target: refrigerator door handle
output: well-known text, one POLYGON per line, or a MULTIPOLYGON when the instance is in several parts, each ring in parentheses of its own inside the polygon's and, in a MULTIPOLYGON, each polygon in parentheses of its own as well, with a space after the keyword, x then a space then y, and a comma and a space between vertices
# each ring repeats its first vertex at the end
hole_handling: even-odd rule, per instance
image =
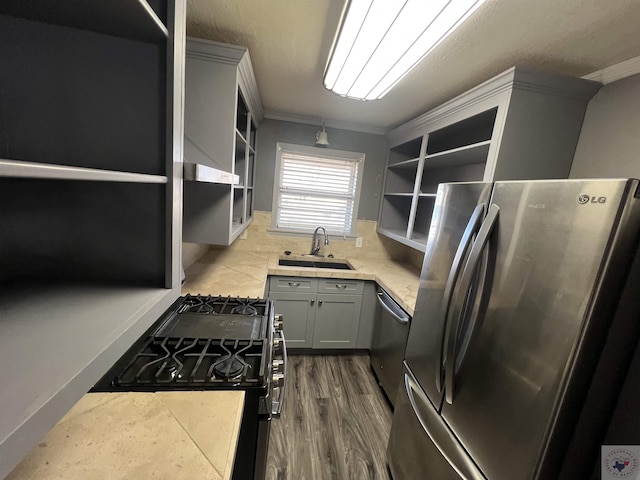
POLYGON ((450 465, 462 478, 469 480, 487 480, 463 448, 430 402, 417 383, 406 371, 404 377, 405 388, 413 411, 417 418, 423 430, 450 465))
MULTIPOLYGON (((452 405, 454 394, 456 373, 461 364, 456 365, 457 347, 460 339, 462 318, 466 311, 465 307, 467 303, 477 269, 482 260, 484 251, 495 226, 499 215, 499 207, 494 204, 489 207, 486 217, 480 229, 460 278, 459 283, 452 300, 452 312, 447 339, 447 349, 445 365, 445 401, 452 405)), ((470 339, 464 342, 468 345, 470 339)))
POLYGON ((478 230, 485 212, 486 204, 482 202, 475 207, 464 231, 453 260, 443 295, 442 310, 442 335, 438 346, 438 350, 436 370, 436 387, 439 393, 444 387, 446 354, 445 349, 449 332, 448 326, 449 322, 451 299, 453 291, 458 279, 463 261, 466 257, 471 245, 473 241, 473 236, 478 230))

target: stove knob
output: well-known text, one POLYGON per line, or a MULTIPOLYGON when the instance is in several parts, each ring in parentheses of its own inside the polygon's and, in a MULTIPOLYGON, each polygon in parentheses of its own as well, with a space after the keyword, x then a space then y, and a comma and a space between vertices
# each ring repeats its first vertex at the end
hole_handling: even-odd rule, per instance
POLYGON ((283 318, 281 314, 276 314, 274 317, 274 329, 277 331, 282 331, 283 329, 283 318))
POLYGON ((273 341, 273 347, 276 349, 280 347, 281 341, 279 338, 274 338, 273 341))
POLYGON ((278 387, 282 386, 282 385, 284 381, 284 374, 280 373, 274 373, 272 376, 272 380, 274 384, 274 386, 278 387))
POLYGON ((283 360, 278 360, 273 360, 272 365, 274 374, 280 372, 284 363, 283 360))

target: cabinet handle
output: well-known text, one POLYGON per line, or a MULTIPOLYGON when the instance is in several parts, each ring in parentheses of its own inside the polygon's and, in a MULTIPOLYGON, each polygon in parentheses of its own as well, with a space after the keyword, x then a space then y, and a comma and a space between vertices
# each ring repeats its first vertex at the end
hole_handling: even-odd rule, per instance
POLYGON ((348 285, 346 284, 335 284, 336 288, 341 289, 346 289, 348 285))
POLYGON ((321 306, 323 302, 323 300, 319 300, 318 302, 319 306, 321 306))
POLYGON ((310 305, 313 306, 315 302, 315 300, 313 299, 310 300, 310 305))
POLYGON ((288 282, 288 285, 291 287, 297 287, 301 285, 300 282, 288 282))

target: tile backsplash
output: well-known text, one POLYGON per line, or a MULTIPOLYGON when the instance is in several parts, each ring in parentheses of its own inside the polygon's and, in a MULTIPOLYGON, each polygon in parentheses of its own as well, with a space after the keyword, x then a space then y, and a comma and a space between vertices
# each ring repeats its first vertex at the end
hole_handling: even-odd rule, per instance
MULTIPOLYGON (((362 248, 356 248, 354 239, 341 239, 331 238, 328 246, 322 245, 321 254, 325 256, 332 254, 339 259, 347 257, 354 258, 366 257, 373 258, 384 258, 403 261, 421 266, 423 254, 377 233, 375 221, 357 220, 357 236, 362 237, 362 248)), ((255 211, 253 221, 246 231, 246 239, 239 238, 230 247, 211 247, 215 248, 226 248, 241 251, 253 251, 281 253, 288 250, 295 254, 308 254, 311 246, 311 235, 302 236, 289 236, 271 233, 267 231, 271 226, 271 212, 255 211)))

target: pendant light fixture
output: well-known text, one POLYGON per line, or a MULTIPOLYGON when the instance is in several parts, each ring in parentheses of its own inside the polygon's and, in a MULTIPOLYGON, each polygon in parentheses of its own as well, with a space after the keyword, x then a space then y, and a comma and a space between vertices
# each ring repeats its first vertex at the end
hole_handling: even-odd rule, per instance
POLYGON ((380 99, 410 71, 431 51, 479 7, 485 0, 351 0, 346 3, 337 37, 334 43, 324 75, 324 86, 340 95, 365 100, 380 99))
POLYGON ((325 122, 323 122, 322 125, 322 130, 317 132, 316 137, 316 146, 325 146, 323 147, 329 146, 328 136, 326 131, 325 128, 325 122))

